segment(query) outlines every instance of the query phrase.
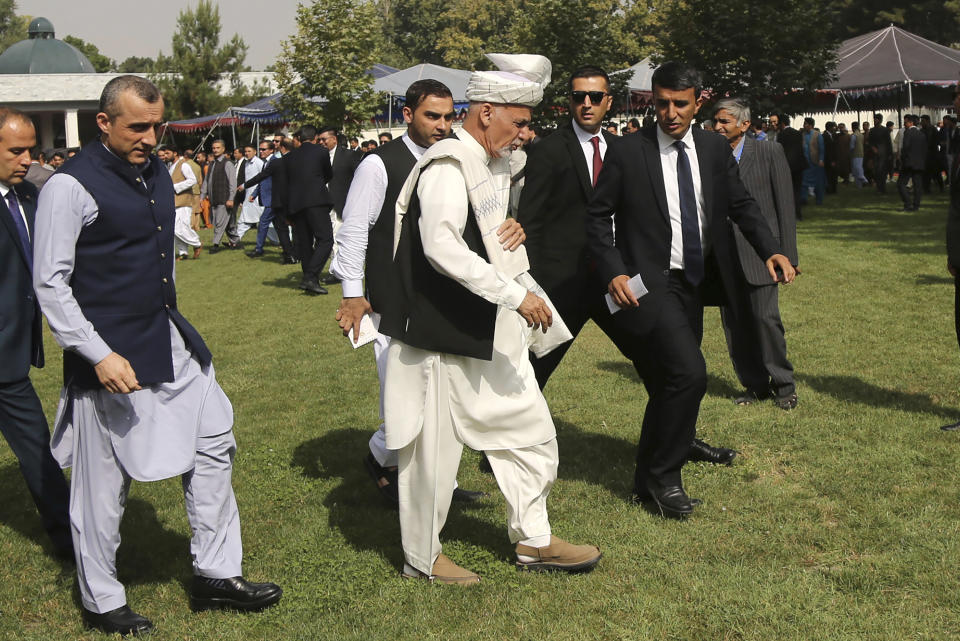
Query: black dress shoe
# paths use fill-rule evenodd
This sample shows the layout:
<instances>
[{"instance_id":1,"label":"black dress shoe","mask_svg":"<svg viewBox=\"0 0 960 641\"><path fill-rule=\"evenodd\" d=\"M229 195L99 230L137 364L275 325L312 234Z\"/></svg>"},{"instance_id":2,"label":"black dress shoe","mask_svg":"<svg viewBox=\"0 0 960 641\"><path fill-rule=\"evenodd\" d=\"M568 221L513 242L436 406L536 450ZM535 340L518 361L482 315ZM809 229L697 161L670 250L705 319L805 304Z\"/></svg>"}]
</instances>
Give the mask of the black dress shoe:
<instances>
[{"instance_id":1,"label":"black dress shoe","mask_svg":"<svg viewBox=\"0 0 960 641\"><path fill-rule=\"evenodd\" d=\"M791 394L776 397L774 403L781 409L787 411L797 408L798 403L798 397L796 393L791 393Z\"/></svg>"},{"instance_id":2,"label":"black dress shoe","mask_svg":"<svg viewBox=\"0 0 960 641\"><path fill-rule=\"evenodd\" d=\"M693 513L694 505L681 486L677 485L671 486L660 486L648 481L647 490L653 501L657 506L662 516L671 518L682 519Z\"/></svg>"},{"instance_id":3,"label":"black dress shoe","mask_svg":"<svg viewBox=\"0 0 960 641\"><path fill-rule=\"evenodd\" d=\"M945 425L940 428L941 430L946 431L953 431L960 430L960 422L956 422L956 423Z\"/></svg>"},{"instance_id":4,"label":"black dress shoe","mask_svg":"<svg viewBox=\"0 0 960 641\"><path fill-rule=\"evenodd\" d=\"M326 285L331 285L336 284L342 281L333 274L329 274L323 278L321 282Z\"/></svg>"},{"instance_id":5,"label":"black dress shoe","mask_svg":"<svg viewBox=\"0 0 960 641\"><path fill-rule=\"evenodd\" d=\"M481 491L471 491L458 487L453 490L452 500L457 502L472 503L478 502L487 497L488 493Z\"/></svg>"},{"instance_id":6,"label":"black dress shoe","mask_svg":"<svg viewBox=\"0 0 960 641\"><path fill-rule=\"evenodd\" d=\"M324 295L328 294L327 290L319 284L317 280L313 278L306 277L300 282L299 288L309 293L313 294Z\"/></svg>"},{"instance_id":7,"label":"black dress shoe","mask_svg":"<svg viewBox=\"0 0 960 641\"><path fill-rule=\"evenodd\" d=\"M699 461L722 465L731 465L737 453L734 449L713 447L699 439L695 439L690 447L688 455L688 461Z\"/></svg>"},{"instance_id":8,"label":"black dress shoe","mask_svg":"<svg viewBox=\"0 0 960 641\"><path fill-rule=\"evenodd\" d=\"M282 595L282 589L274 583L254 583L246 581L242 576L220 579L214 579L194 575L190 599L192 608L197 611L202 610L226 608L248 611L261 610L278 602Z\"/></svg>"},{"instance_id":9,"label":"black dress shoe","mask_svg":"<svg viewBox=\"0 0 960 641\"><path fill-rule=\"evenodd\" d=\"M254 251L247 252L246 255L251 258L257 258L261 257L265 254L262 250L258 251L254 250Z\"/></svg>"},{"instance_id":10,"label":"black dress shoe","mask_svg":"<svg viewBox=\"0 0 960 641\"><path fill-rule=\"evenodd\" d=\"M105 613L94 613L84 608L82 616L85 624L90 628L97 629L108 634L118 633L123 636L130 635L138 636L149 632L154 628L151 621L131 610L127 604L120 607Z\"/></svg>"},{"instance_id":11,"label":"black dress shoe","mask_svg":"<svg viewBox=\"0 0 960 641\"><path fill-rule=\"evenodd\" d=\"M289 265L295 264L299 261L297 259L285 253L282 258L282 264Z\"/></svg>"},{"instance_id":12,"label":"black dress shoe","mask_svg":"<svg viewBox=\"0 0 960 641\"><path fill-rule=\"evenodd\" d=\"M220 246L216 245L212 245L207 251L211 254L215 254L219 252L221 250Z\"/></svg>"},{"instance_id":13,"label":"black dress shoe","mask_svg":"<svg viewBox=\"0 0 960 641\"><path fill-rule=\"evenodd\" d=\"M631 502L636 505L654 502L654 498L646 487L642 488L643 489L634 488L631 497ZM694 508L700 505L704 502L698 498L688 497L691 504Z\"/></svg>"},{"instance_id":14,"label":"black dress shoe","mask_svg":"<svg viewBox=\"0 0 960 641\"><path fill-rule=\"evenodd\" d=\"M380 494L391 506L396 507L399 503L397 486L398 482L398 472L397 468L391 469L380 465L372 453L368 453L367 457L363 461L364 466L376 484L377 489Z\"/></svg>"},{"instance_id":15,"label":"black dress shoe","mask_svg":"<svg viewBox=\"0 0 960 641\"><path fill-rule=\"evenodd\" d=\"M741 395L734 399L734 403L739 406L747 406L771 398L771 392L767 390L760 391L756 390L745 390Z\"/></svg>"}]
</instances>

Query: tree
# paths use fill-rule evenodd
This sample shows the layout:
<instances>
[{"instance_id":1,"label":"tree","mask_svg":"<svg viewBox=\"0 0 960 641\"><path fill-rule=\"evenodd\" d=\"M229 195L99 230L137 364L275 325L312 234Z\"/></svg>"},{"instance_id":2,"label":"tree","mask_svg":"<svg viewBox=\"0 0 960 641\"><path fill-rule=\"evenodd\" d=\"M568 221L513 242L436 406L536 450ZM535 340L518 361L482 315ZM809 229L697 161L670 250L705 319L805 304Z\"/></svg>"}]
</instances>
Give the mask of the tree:
<instances>
[{"instance_id":1,"label":"tree","mask_svg":"<svg viewBox=\"0 0 960 641\"><path fill-rule=\"evenodd\" d=\"M540 109L542 120L555 121L565 117L567 78L577 68L587 64L599 66L609 73L619 69L624 69L642 59L650 50L645 30L649 28L649 5L645 2L638 3L631 0L528 0L519 8L516 23L517 52L539 53L550 58L553 66L552 82L547 88ZM611 92L616 96L623 96L627 78L611 77Z\"/></svg>"},{"instance_id":2,"label":"tree","mask_svg":"<svg viewBox=\"0 0 960 641\"><path fill-rule=\"evenodd\" d=\"M497 2L490 2L486 0L462 0L449 4L438 23L444 25L439 31L436 42L437 51L441 54L444 65L464 69L485 69L490 67L489 61L484 57L484 53L516 51L516 46L513 27L524 0L501 0Z\"/></svg>"},{"instance_id":3,"label":"tree","mask_svg":"<svg viewBox=\"0 0 960 641\"><path fill-rule=\"evenodd\" d=\"M385 43L384 52L388 55L385 59L386 63L402 68L421 63L443 64L443 58L437 44L440 32L445 27L444 16L452 0L377 0L378 24L382 25L382 39Z\"/></svg>"},{"instance_id":4,"label":"tree","mask_svg":"<svg viewBox=\"0 0 960 641\"><path fill-rule=\"evenodd\" d=\"M211 0L199 0L195 10L188 8L179 13L177 30L172 37L172 56L159 54L154 68L155 74L154 80L165 96L168 118L174 119L218 112L228 106L226 97L221 95L217 87L224 75L228 81L233 94L243 89L238 72L250 70L244 64L248 45L236 34L225 45L220 44L221 23L219 9Z\"/></svg>"},{"instance_id":5,"label":"tree","mask_svg":"<svg viewBox=\"0 0 960 641\"><path fill-rule=\"evenodd\" d=\"M116 67L115 61L101 53L96 45L87 42L77 37L70 35L63 37L63 41L73 46L86 56L88 60L92 63L96 71L101 73L113 71Z\"/></svg>"},{"instance_id":6,"label":"tree","mask_svg":"<svg viewBox=\"0 0 960 641\"><path fill-rule=\"evenodd\" d=\"M662 16L660 45L655 61L680 60L691 64L703 73L705 85L712 90L713 96L735 95L747 98L758 113L767 113L778 104L782 104L787 94L807 93L824 86L832 79L836 63L836 40L821 23L828 0L782 0L776 3L758 3L751 0L729 0L720 12L716 6L692 0L678 2L669 7Z\"/></svg>"},{"instance_id":7,"label":"tree","mask_svg":"<svg viewBox=\"0 0 960 641\"><path fill-rule=\"evenodd\" d=\"M17 7L15 0L0 0L0 54L10 46L28 37L28 28L30 20L29 16L16 15Z\"/></svg>"},{"instance_id":8,"label":"tree","mask_svg":"<svg viewBox=\"0 0 960 641\"><path fill-rule=\"evenodd\" d=\"M380 24L375 6L367 0L315 0L309 5L299 4L297 14L298 32L282 43L282 52L276 63L276 80L282 94L281 105L302 122L333 125L352 135L360 132L363 124L375 114L382 100L373 89L373 77L367 73L379 60Z\"/></svg>"},{"instance_id":9,"label":"tree","mask_svg":"<svg viewBox=\"0 0 960 641\"><path fill-rule=\"evenodd\" d=\"M117 65L117 71L124 73L149 73L154 70L155 62L152 58L135 56L129 56Z\"/></svg>"}]
</instances>

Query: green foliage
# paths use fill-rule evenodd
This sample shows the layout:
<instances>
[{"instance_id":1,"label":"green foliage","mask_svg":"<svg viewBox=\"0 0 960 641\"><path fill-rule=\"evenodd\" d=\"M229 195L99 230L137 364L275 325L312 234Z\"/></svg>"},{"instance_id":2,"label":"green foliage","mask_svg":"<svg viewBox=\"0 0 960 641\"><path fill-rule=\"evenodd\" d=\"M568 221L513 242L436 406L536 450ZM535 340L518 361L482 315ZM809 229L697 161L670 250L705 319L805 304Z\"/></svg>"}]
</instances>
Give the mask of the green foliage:
<instances>
[{"instance_id":1,"label":"green foliage","mask_svg":"<svg viewBox=\"0 0 960 641\"><path fill-rule=\"evenodd\" d=\"M502 0L498 2L490 2L486 0L461 0L449 5L442 17L443 26L438 35L436 45L445 66L463 69L486 69L492 66L483 54L493 52L512 52L517 50L514 29L519 10L524 4L523 0Z\"/></svg>"},{"instance_id":2,"label":"green foliage","mask_svg":"<svg viewBox=\"0 0 960 641\"><path fill-rule=\"evenodd\" d=\"M768 113L777 103L776 96L795 91L803 93L825 86L832 78L836 64L835 50L838 41L822 23L827 0L782 0L776 3L757 3L750 0L729 0L720 11L716 5L693 1L675 3L666 9L656 60L679 60L692 64L704 74L705 85L713 91L714 96L735 95L747 98L759 113Z\"/></svg>"},{"instance_id":3,"label":"green foliage","mask_svg":"<svg viewBox=\"0 0 960 641\"><path fill-rule=\"evenodd\" d=\"M27 39L28 35L27 31L31 17L16 14L17 6L15 0L0 0L0 54L10 46L20 41Z\"/></svg>"},{"instance_id":4,"label":"green foliage","mask_svg":"<svg viewBox=\"0 0 960 641\"><path fill-rule=\"evenodd\" d=\"M154 70L155 62L152 58L135 56L129 56L117 65L117 71L124 73L149 73Z\"/></svg>"},{"instance_id":5,"label":"green foliage","mask_svg":"<svg viewBox=\"0 0 960 641\"><path fill-rule=\"evenodd\" d=\"M75 47L83 53L93 65L96 71L100 73L109 72L115 70L116 66L116 62L112 59L102 54L96 45L87 42L80 38L70 35L63 37L63 41Z\"/></svg>"},{"instance_id":6,"label":"green foliage","mask_svg":"<svg viewBox=\"0 0 960 641\"><path fill-rule=\"evenodd\" d=\"M165 96L168 119L186 118L218 112L228 106L229 98L221 95L217 86L225 75L234 94L242 89L239 72L250 70L244 64L247 46L239 35L234 35L230 41L221 46L220 39L221 28L219 8L210 0L199 0L195 10L188 7L180 12L177 21L178 27L172 38L172 56L159 54L156 61L154 79Z\"/></svg>"},{"instance_id":7,"label":"green foliage","mask_svg":"<svg viewBox=\"0 0 960 641\"><path fill-rule=\"evenodd\" d=\"M444 64L442 55L438 48L439 33L445 23L444 15L451 6L450 0L377 0L379 23L382 27L386 57L383 62L402 68L422 63Z\"/></svg>"},{"instance_id":8,"label":"green foliage","mask_svg":"<svg viewBox=\"0 0 960 641\"><path fill-rule=\"evenodd\" d=\"M565 110L567 103L567 79L573 70L586 64L598 66L609 72L625 68L641 60L650 50L644 39L651 15L647 3L638 3L631 0L527 0L519 9L516 20L516 52L537 53L547 56L553 64L553 81L546 91L540 110L544 121L566 120ZM624 78L614 83L613 92L618 104L624 99Z\"/></svg>"},{"instance_id":9,"label":"green foliage","mask_svg":"<svg viewBox=\"0 0 960 641\"><path fill-rule=\"evenodd\" d=\"M276 81L283 94L281 104L301 122L336 126L349 134L357 134L377 110L382 101L373 88L373 78L366 72L379 62L380 23L376 7L371 2L354 0L316 0L308 5L299 4L297 18L298 32L283 42L282 53L276 62Z\"/></svg>"}]
</instances>

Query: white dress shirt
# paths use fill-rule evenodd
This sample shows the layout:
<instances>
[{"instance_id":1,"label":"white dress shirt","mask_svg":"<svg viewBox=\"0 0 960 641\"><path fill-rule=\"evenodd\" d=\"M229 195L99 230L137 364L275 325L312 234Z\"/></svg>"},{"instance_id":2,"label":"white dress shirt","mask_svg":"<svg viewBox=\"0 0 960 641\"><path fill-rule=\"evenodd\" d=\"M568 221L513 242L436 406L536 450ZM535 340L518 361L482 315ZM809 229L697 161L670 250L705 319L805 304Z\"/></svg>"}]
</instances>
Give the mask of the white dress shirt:
<instances>
[{"instance_id":1,"label":"white dress shirt","mask_svg":"<svg viewBox=\"0 0 960 641\"><path fill-rule=\"evenodd\" d=\"M335 237L340 249L333 259L330 268L331 272L342 281L342 291L345 298L363 296L364 263L368 244L368 235L378 219L383 206L388 183L387 171L379 155L369 153L358 166L351 183L342 215L342 224ZM418 145L404 132L402 139L417 161L427 149Z\"/></svg>"},{"instance_id":2,"label":"white dress shirt","mask_svg":"<svg viewBox=\"0 0 960 641\"><path fill-rule=\"evenodd\" d=\"M670 269L684 269L681 217L677 163L678 150L674 144L677 141L665 133L657 126L657 137L672 234L671 243ZM691 126L682 139L685 144L685 150L691 169L693 186L695 193L700 232L701 246L704 258L708 252L707 220L697 153Z\"/></svg>"},{"instance_id":3,"label":"white dress shirt","mask_svg":"<svg viewBox=\"0 0 960 641\"><path fill-rule=\"evenodd\" d=\"M573 129L581 145L585 160L588 174L592 180L593 172L593 159L594 153L593 149L592 138L599 137L599 149L601 160L604 159L607 147L606 141L600 130L595 133L590 133L584 129L574 120L572 123Z\"/></svg>"},{"instance_id":4,"label":"white dress shirt","mask_svg":"<svg viewBox=\"0 0 960 641\"><path fill-rule=\"evenodd\" d=\"M168 170L172 178L178 164L185 179L174 184L174 190L176 194L184 193L198 183L198 181L190 165L182 157L168 167Z\"/></svg>"},{"instance_id":5,"label":"white dress shirt","mask_svg":"<svg viewBox=\"0 0 960 641\"><path fill-rule=\"evenodd\" d=\"M17 197L18 209L18 213L22 219L27 230L28 238L29 238L31 234L29 225L22 206L20 202L19 194ZM9 191L10 191L12 187L0 181L0 198L5 200Z\"/></svg>"}]
</instances>

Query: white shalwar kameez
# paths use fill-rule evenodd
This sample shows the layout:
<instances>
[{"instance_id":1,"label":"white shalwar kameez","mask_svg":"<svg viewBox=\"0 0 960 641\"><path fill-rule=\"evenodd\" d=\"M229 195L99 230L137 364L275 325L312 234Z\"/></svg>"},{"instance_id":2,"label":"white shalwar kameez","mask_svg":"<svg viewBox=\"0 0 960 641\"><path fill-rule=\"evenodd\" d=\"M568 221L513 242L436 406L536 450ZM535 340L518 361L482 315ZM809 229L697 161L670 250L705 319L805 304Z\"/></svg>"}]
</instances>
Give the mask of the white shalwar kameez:
<instances>
[{"instance_id":1,"label":"white shalwar kameez","mask_svg":"<svg viewBox=\"0 0 960 641\"><path fill-rule=\"evenodd\" d=\"M211 578L227 578L241 575L242 554L239 515L231 483L232 463L236 447L232 431L233 408L216 380L213 364L202 368L171 321L170 326L174 382L153 385L129 394L113 394L104 389L62 388L52 439L52 454L64 468L72 465L70 516L77 563L80 596L84 608L101 614L126 604L124 587L117 579L115 557L120 541L119 528L131 479L153 481L180 475L192 532L191 547L194 573ZM75 263L76 242L83 227L95 222L98 213L95 201L73 177L61 173L49 179L38 205L33 280L40 303L57 343L96 364L112 351L83 314L69 286Z\"/></svg>"},{"instance_id":2,"label":"white shalwar kameez","mask_svg":"<svg viewBox=\"0 0 960 641\"><path fill-rule=\"evenodd\" d=\"M249 197L249 192L245 192L244 199L237 218L236 232L238 239L242 239L243 235L250 229L257 230L260 218L263 212L264 207L254 200L252 202ZM261 172L263 168L263 161L256 156L247 160L244 169L244 175L238 177L238 182L245 182L251 180Z\"/></svg>"},{"instance_id":3,"label":"white shalwar kameez","mask_svg":"<svg viewBox=\"0 0 960 641\"><path fill-rule=\"evenodd\" d=\"M175 226L174 230L175 240L175 251L178 256L187 256L189 247L200 247L202 243L196 230L192 229L193 204L187 206L177 207L175 211ZM198 180L190 165L181 158L168 168L171 177L179 163L184 180L174 184L174 190L176 194L188 193L192 194L192 187L198 184Z\"/></svg>"},{"instance_id":4,"label":"white shalwar kameez","mask_svg":"<svg viewBox=\"0 0 960 641\"><path fill-rule=\"evenodd\" d=\"M549 545L551 531L545 502L556 477L558 458L555 427L529 361L526 321L515 311L528 291L468 248L462 237L469 213L466 183L457 163L438 158L421 172L417 189L421 211L419 229L426 258L434 268L497 306L492 361L417 349L395 338L390 342L386 372L385 409L387 447L398 451L401 536L406 562L428 576L441 549L439 535L447 515L463 445L485 451L508 506L508 533L511 541L537 547ZM508 159L492 159L465 130L457 134L465 148L485 161L504 201L509 197L510 176Z\"/></svg>"}]
</instances>

